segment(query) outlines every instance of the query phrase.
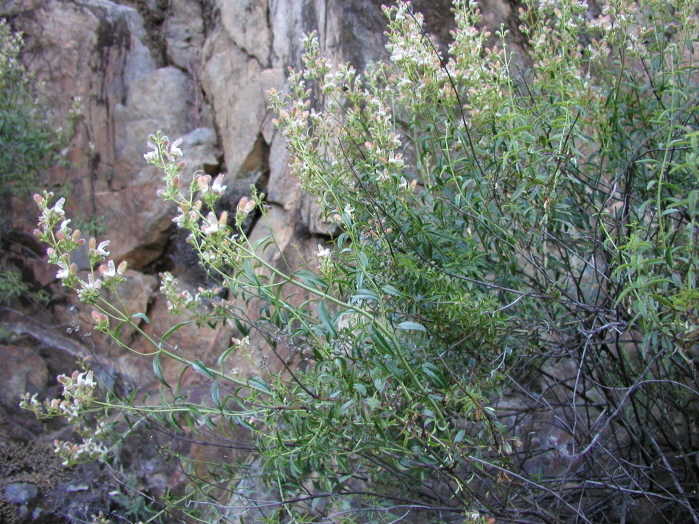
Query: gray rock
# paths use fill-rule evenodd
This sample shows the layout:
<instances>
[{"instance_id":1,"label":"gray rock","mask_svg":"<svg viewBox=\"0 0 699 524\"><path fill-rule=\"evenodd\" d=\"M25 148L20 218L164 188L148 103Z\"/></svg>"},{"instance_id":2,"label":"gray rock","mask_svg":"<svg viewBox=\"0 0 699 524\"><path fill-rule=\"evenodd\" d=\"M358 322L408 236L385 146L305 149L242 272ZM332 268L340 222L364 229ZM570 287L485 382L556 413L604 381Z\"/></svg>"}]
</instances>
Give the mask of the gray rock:
<instances>
[{"instance_id":1,"label":"gray rock","mask_svg":"<svg viewBox=\"0 0 699 524\"><path fill-rule=\"evenodd\" d=\"M35 498L36 498L39 492L37 486L31 483L25 482L15 482L7 485L3 493L5 500L11 503L16 504L25 505Z\"/></svg>"}]
</instances>

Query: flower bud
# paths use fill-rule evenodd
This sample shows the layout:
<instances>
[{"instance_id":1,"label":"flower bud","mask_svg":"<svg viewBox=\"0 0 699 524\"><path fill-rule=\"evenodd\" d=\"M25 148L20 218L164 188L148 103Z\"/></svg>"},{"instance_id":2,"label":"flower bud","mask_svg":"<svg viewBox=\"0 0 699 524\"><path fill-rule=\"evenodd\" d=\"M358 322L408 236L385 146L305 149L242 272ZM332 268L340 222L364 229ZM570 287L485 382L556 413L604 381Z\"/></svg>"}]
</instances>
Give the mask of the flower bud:
<instances>
[{"instance_id":1,"label":"flower bud","mask_svg":"<svg viewBox=\"0 0 699 524\"><path fill-rule=\"evenodd\" d=\"M108 317L104 314L100 312L96 311L92 311L92 317L95 322L97 329L105 329L109 327L109 321Z\"/></svg>"}]
</instances>

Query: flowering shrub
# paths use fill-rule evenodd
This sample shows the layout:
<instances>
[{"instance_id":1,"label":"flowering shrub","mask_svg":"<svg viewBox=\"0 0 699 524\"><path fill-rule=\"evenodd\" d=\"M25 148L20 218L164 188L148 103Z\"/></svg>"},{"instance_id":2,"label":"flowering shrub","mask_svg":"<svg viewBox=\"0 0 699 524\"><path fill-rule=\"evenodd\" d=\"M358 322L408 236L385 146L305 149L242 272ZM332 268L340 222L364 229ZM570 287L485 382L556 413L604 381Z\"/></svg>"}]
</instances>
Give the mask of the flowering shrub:
<instances>
[{"instance_id":1,"label":"flowering shrub","mask_svg":"<svg viewBox=\"0 0 699 524\"><path fill-rule=\"evenodd\" d=\"M42 210L39 236L50 244L49 259L60 267L57 277L97 307L96 328L118 341L119 327L127 323L151 342L154 374L168 390L159 361L172 358L211 380L211 400L195 405L178 393L162 406L139 404L133 399L112 399L105 407L139 415L178 435L185 426L202 435L219 434L225 446L248 451L251 460L241 464L222 463L191 470L192 487L179 511L201 521L385 522L425 520L432 522L590 522L639 521L649 515L661 522L697 521L697 359L699 298L696 286L699 179L696 42L699 25L693 2L611 1L594 17L583 1L523 2L520 31L529 38L530 67L515 63L504 29L492 49L475 2L454 1L457 26L448 58L440 55L422 29L422 18L405 3L387 9L390 63L377 64L361 75L347 65L335 67L322 57L314 34L305 38L305 70L291 73L289 94L270 92L271 104L290 146L293 173L340 232L303 270L269 262L266 254L278 248L273 234L252 242L242 225L251 212L266 213L264 195L255 192L231 210L216 211L216 201L226 190L221 176L197 175L188 187L180 187L183 150L160 134L152 135L147 161L164 171L162 197L178 205L175 221L221 287L190 295L167 273L161 279L172 310L204 325L233 322L241 333L211 367L169 347L166 340L176 326L159 338L149 338L132 319L145 317L104 301L100 293L124 274L110 261L81 279L68 255L83 241L64 219L61 200L51 206L49 194L36 198ZM230 354L251 352L253 333L278 356L283 370L245 377L225 364ZM93 265L105 262L107 244L89 243ZM230 436L244 429L251 441L241 445Z\"/></svg>"}]
</instances>

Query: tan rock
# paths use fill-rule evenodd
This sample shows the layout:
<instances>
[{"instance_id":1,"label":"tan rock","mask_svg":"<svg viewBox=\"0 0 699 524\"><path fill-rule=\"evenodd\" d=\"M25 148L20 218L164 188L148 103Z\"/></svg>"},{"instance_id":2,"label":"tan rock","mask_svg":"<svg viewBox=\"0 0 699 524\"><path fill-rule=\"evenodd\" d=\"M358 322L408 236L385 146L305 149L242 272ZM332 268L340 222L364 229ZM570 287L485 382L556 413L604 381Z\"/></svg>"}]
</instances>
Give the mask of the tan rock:
<instances>
[{"instance_id":1,"label":"tan rock","mask_svg":"<svg viewBox=\"0 0 699 524\"><path fill-rule=\"evenodd\" d=\"M152 293L157 289L158 282L155 277L131 270L127 270L124 275L127 280L118 286L115 293L107 289L102 289L100 296L117 308L125 315L133 315L137 313L147 314ZM107 337L94 330L95 321L92 316L93 312L99 309L93 305L78 302L77 296L72 295L73 304L72 310L84 332L92 332L92 339L104 343ZM137 330L126 323L120 330L120 340L124 343L129 344ZM144 321L140 319L134 319L134 323L143 327ZM118 324L115 320L110 322L111 328L115 330ZM80 275L82 279L87 279L87 272ZM117 352L124 352L123 348L117 348ZM110 311L110 307L104 307L105 311ZM113 348L118 346L110 344Z\"/></svg>"},{"instance_id":2,"label":"tan rock","mask_svg":"<svg viewBox=\"0 0 699 524\"><path fill-rule=\"evenodd\" d=\"M223 151L229 173L235 177L254 148L261 130L266 120L272 120L267 108L266 93L271 88L281 89L284 82L284 72L280 69L264 69L257 60L238 47L228 34L222 29L217 29L207 41L203 56L202 85L214 109L217 126L221 135Z\"/></svg>"},{"instance_id":3,"label":"tan rock","mask_svg":"<svg viewBox=\"0 0 699 524\"><path fill-rule=\"evenodd\" d=\"M250 57L254 58L262 68L269 68L272 35L267 20L267 0L239 0L235 2L219 1L218 6L220 10L221 23L229 37L237 48Z\"/></svg>"},{"instance_id":4,"label":"tan rock","mask_svg":"<svg viewBox=\"0 0 699 524\"><path fill-rule=\"evenodd\" d=\"M35 351L28 347L19 345L0 345L0 359L3 364L0 368L0 382L2 386L0 390L0 403L5 407L14 410L18 407L21 396L28 392L30 394L42 392L49 382L48 368L45 362Z\"/></svg>"},{"instance_id":5,"label":"tan rock","mask_svg":"<svg viewBox=\"0 0 699 524\"><path fill-rule=\"evenodd\" d=\"M170 14L165 23L165 35L167 46L167 56L170 62L185 71L197 67L200 59L200 52L204 42L204 24L201 3L185 0L172 0L169 4Z\"/></svg>"}]
</instances>

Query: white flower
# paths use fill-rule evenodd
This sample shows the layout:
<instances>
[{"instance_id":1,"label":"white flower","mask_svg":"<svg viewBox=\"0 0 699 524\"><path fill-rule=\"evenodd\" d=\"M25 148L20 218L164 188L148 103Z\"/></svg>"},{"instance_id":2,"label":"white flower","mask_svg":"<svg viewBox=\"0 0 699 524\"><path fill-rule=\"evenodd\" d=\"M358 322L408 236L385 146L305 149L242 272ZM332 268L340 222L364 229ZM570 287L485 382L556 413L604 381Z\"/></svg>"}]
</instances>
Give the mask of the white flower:
<instances>
[{"instance_id":1,"label":"white flower","mask_svg":"<svg viewBox=\"0 0 699 524\"><path fill-rule=\"evenodd\" d=\"M205 219L205 224L201 228L202 232L207 235L215 234L220 229L218 220L214 212L210 211Z\"/></svg>"},{"instance_id":2,"label":"white flower","mask_svg":"<svg viewBox=\"0 0 699 524\"><path fill-rule=\"evenodd\" d=\"M102 283L102 279L95 279L93 273L88 276L88 282L82 281L81 279L81 283L83 286L83 291L97 291L101 289Z\"/></svg>"},{"instance_id":3,"label":"white flower","mask_svg":"<svg viewBox=\"0 0 699 524\"><path fill-rule=\"evenodd\" d=\"M329 257L331 254L331 250L328 248L323 248L319 243L318 247L318 251L315 254L320 258Z\"/></svg>"},{"instance_id":4,"label":"white flower","mask_svg":"<svg viewBox=\"0 0 699 524\"><path fill-rule=\"evenodd\" d=\"M58 279L64 279L69 277L71 273L71 269L67 262L63 260L59 260L58 265L61 269L57 272L56 277Z\"/></svg>"},{"instance_id":5,"label":"white flower","mask_svg":"<svg viewBox=\"0 0 699 524\"><path fill-rule=\"evenodd\" d=\"M158 155L157 151L152 151L145 154L144 155L144 159L145 159L147 163L151 164L157 161Z\"/></svg>"},{"instance_id":6,"label":"white flower","mask_svg":"<svg viewBox=\"0 0 699 524\"><path fill-rule=\"evenodd\" d=\"M351 218L353 217L353 213L355 209L349 204L347 204L344 209L344 212Z\"/></svg>"},{"instance_id":7,"label":"white flower","mask_svg":"<svg viewBox=\"0 0 699 524\"><path fill-rule=\"evenodd\" d=\"M61 197L55 204L52 209L56 214L60 216L64 216L65 214L63 207L65 203L65 198Z\"/></svg>"},{"instance_id":8,"label":"white flower","mask_svg":"<svg viewBox=\"0 0 699 524\"><path fill-rule=\"evenodd\" d=\"M98 245L95 250L96 253L104 257L109 256L110 252L106 250L106 247L110 244L110 240L105 240Z\"/></svg>"},{"instance_id":9,"label":"white flower","mask_svg":"<svg viewBox=\"0 0 699 524\"><path fill-rule=\"evenodd\" d=\"M214 180L211 187L211 191L216 194L221 195L226 191L227 186L222 184L224 178L224 174L219 174Z\"/></svg>"},{"instance_id":10,"label":"white flower","mask_svg":"<svg viewBox=\"0 0 699 524\"><path fill-rule=\"evenodd\" d=\"M93 372L91 369L90 371L81 373L77 376L76 385L79 387L87 387L92 388L96 387L96 383L93 379Z\"/></svg>"},{"instance_id":11,"label":"white flower","mask_svg":"<svg viewBox=\"0 0 699 524\"><path fill-rule=\"evenodd\" d=\"M147 146L153 150L145 154L144 153L144 158L148 163L153 164L157 162L158 156L158 148L156 144L151 141L148 141Z\"/></svg>"},{"instance_id":12,"label":"white flower","mask_svg":"<svg viewBox=\"0 0 699 524\"><path fill-rule=\"evenodd\" d=\"M178 146L182 143L183 139L179 138L171 145L170 150L170 155L175 158L179 158L179 157L183 156L183 154L181 150Z\"/></svg>"}]
</instances>

